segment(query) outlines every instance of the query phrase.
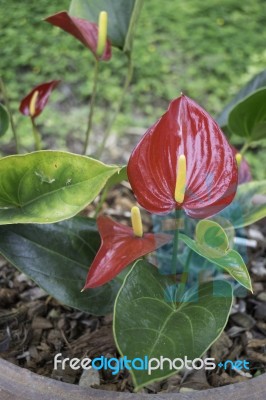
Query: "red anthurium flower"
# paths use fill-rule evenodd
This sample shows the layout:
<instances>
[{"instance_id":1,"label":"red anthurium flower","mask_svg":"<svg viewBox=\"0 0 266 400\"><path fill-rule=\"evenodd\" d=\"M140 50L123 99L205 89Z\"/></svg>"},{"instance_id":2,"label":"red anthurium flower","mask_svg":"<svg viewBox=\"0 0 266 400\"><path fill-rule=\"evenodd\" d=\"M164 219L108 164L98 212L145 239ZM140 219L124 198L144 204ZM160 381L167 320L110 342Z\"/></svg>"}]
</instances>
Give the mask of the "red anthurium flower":
<instances>
[{"instance_id":1,"label":"red anthurium flower","mask_svg":"<svg viewBox=\"0 0 266 400\"><path fill-rule=\"evenodd\" d=\"M55 80L50 82L44 83L37 86L21 101L19 109L21 113L32 118L37 117L42 112L48 101L50 95L53 89L57 86L60 81L59 80Z\"/></svg>"},{"instance_id":2,"label":"red anthurium flower","mask_svg":"<svg viewBox=\"0 0 266 400\"><path fill-rule=\"evenodd\" d=\"M153 213L167 213L175 209L184 209L187 215L194 218L206 218L217 213L231 203L235 195L238 178L237 164L231 147L216 122L196 103L188 97L182 96L172 101L167 111L146 133L134 150L130 157L127 170L129 181L139 203L147 210Z\"/></svg>"},{"instance_id":3,"label":"red anthurium flower","mask_svg":"<svg viewBox=\"0 0 266 400\"><path fill-rule=\"evenodd\" d=\"M111 49L111 43L107 38L105 48L101 56L97 56L98 36L98 25L89 21L88 20L70 16L67 12L63 11L48 17L44 20L60 28L73 36L81 42L85 46L90 49L96 58L104 61L108 61L111 57L112 54Z\"/></svg>"},{"instance_id":4,"label":"red anthurium flower","mask_svg":"<svg viewBox=\"0 0 266 400\"><path fill-rule=\"evenodd\" d=\"M133 207L132 212L132 217L133 229L125 225L120 224L105 216L101 216L97 219L97 223L102 242L99 250L90 268L87 276L86 283L83 290L100 286L111 280L133 261L157 249L172 240L172 235L162 234L142 233L142 229L139 215L139 211L137 207Z\"/></svg>"},{"instance_id":5,"label":"red anthurium flower","mask_svg":"<svg viewBox=\"0 0 266 400\"><path fill-rule=\"evenodd\" d=\"M232 146L233 152L234 152L238 167L238 183L240 184L251 181L252 179L251 171L248 163L246 159L239 153L237 149Z\"/></svg>"}]
</instances>

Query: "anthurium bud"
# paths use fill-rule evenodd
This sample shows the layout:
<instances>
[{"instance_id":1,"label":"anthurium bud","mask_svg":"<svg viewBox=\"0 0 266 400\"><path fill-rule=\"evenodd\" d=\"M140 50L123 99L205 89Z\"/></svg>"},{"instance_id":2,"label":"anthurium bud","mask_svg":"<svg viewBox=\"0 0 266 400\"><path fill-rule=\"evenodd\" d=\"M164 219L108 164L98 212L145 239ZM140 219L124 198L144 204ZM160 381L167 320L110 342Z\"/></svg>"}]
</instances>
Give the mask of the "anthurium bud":
<instances>
[{"instance_id":1,"label":"anthurium bud","mask_svg":"<svg viewBox=\"0 0 266 400\"><path fill-rule=\"evenodd\" d=\"M183 154L179 156L178 160L177 173L175 191L175 201L178 203L182 204L184 200L186 183L186 158Z\"/></svg>"},{"instance_id":2,"label":"anthurium bud","mask_svg":"<svg viewBox=\"0 0 266 400\"><path fill-rule=\"evenodd\" d=\"M134 235L138 237L142 237L143 235L143 229L141 217L139 208L135 206L131 208L131 218L133 231Z\"/></svg>"},{"instance_id":3,"label":"anthurium bud","mask_svg":"<svg viewBox=\"0 0 266 400\"><path fill-rule=\"evenodd\" d=\"M101 11L99 15L98 28L98 39L96 53L98 57L101 57L103 54L106 46L107 36L107 35L108 15L106 11Z\"/></svg>"},{"instance_id":4,"label":"anthurium bud","mask_svg":"<svg viewBox=\"0 0 266 400\"><path fill-rule=\"evenodd\" d=\"M39 93L39 92L37 89L33 94L30 101L29 109L29 113L31 117L34 117L36 112L36 104Z\"/></svg>"},{"instance_id":5,"label":"anthurium bud","mask_svg":"<svg viewBox=\"0 0 266 400\"><path fill-rule=\"evenodd\" d=\"M239 153L238 152L235 156L238 167L240 167L242 160L242 155Z\"/></svg>"}]
</instances>

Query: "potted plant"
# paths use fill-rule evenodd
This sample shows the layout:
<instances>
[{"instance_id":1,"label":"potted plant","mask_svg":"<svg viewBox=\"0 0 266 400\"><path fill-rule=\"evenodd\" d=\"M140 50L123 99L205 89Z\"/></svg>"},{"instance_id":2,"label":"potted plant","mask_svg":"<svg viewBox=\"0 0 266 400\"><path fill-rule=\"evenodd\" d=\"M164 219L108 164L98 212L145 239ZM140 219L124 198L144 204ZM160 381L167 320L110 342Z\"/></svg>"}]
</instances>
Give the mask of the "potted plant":
<instances>
[{"instance_id":1,"label":"potted plant","mask_svg":"<svg viewBox=\"0 0 266 400\"><path fill-rule=\"evenodd\" d=\"M43 83L33 88L21 102L20 112L30 118L36 152L8 156L0 159L1 205L0 213L1 229L0 253L9 261L61 302L78 309L98 315L114 312L113 323L114 338L121 357L117 359L108 359L68 361L73 368L79 362L84 369L110 369L117 373L124 368L131 373L136 392L151 383L166 378L183 369L214 369L220 366L215 359L206 357L206 352L222 333L230 314L234 289L241 286L252 293L252 283L244 259L234 247L234 229L241 229L266 216L265 196L265 181L251 181L251 173L243 155L249 146L264 138L266 90L262 81L256 77L222 113L218 120L228 133L244 137L245 143L240 152L231 145L216 121L196 102L183 94L171 101L164 115L150 127L132 152L127 166L107 165L87 155L89 149L100 64L110 59L112 44L122 49L128 60L128 69L121 98L106 130L98 154L101 154L115 118L119 111L132 76L132 61L131 56L134 30L143 2L138 0L127 3L121 1L119 12L125 27L118 36L112 16L114 2L106 1L104 12L88 0L86 9L81 10L88 18L76 17L81 2L72 0L70 12L61 12L47 18L46 21L68 32L92 51L95 60L94 77L87 128L85 134L83 155L59 151L42 150L42 140L36 120L44 108L51 93L60 84L58 80ZM40 377L1 361L0 366L0 386L5 399L16 398L23 393L24 398L62 399L73 398L121 398L120 394L112 395L91 389L87 390ZM138 203L150 214L166 216L172 221L171 228L145 234L142 224L140 208L133 206L131 212L132 228L101 214L94 219L75 217L101 193L101 205L110 188L123 180L128 180ZM262 398L264 390L261 376L251 381L213 390L190 394L190 398L205 398L209 396L233 396L242 392L245 397L256 394L258 399ZM10 119L18 149L18 137L14 128L7 95L2 81L2 91L5 103L1 108L1 130L6 131ZM195 254L201 258L200 270L214 268L215 273L205 279L192 269L192 259ZM245 360L237 360L237 366L230 360L232 368L249 370ZM156 265L143 257L159 249ZM55 359L55 366L65 362L60 353ZM181 394L168 394L166 398L188 398ZM147 398L143 395L123 394L123 397ZM88 273L83 269L86 263L90 266ZM160 262L161 251L166 262ZM63 254L66 260L61 264Z\"/></svg>"}]
</instances>

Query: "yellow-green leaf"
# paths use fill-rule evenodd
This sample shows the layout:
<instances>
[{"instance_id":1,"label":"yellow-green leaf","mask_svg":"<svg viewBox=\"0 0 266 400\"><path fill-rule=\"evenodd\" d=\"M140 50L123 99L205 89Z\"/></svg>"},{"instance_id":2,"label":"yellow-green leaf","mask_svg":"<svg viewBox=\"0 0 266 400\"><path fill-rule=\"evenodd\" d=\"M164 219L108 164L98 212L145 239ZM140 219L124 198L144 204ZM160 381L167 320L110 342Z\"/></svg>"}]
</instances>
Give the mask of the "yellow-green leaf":
<instances>
[{"instance_id":1,"label":"yellow-green leaf","mask_svg":"<svg viewBox=\"0 0 266 400\"><path fill-rule=\"evenodd\" d=\"M24 155L18 155L5 157L0 160L0 224L27 223L48 223L55 222L70 218L78 213L96 197L104 186L108 179L119 170L119 167L106 165L94 159L70 153L57 151L40 151Z\"/></svg>"}]
</instances>

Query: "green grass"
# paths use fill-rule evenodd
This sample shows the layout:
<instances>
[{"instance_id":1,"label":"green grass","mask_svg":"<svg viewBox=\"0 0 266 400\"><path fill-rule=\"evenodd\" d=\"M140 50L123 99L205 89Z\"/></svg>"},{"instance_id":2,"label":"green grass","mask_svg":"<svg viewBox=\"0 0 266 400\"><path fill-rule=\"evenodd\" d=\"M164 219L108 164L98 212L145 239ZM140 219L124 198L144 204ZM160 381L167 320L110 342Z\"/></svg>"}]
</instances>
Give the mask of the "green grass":
<instances>
[{"instance_id":1,"label":"green grass","mask_svg":"<svg viewBox=\"0 0 266 400\"><path fill-rule=\"evenodd\" d=\"M132 84L124 105L123 112L118 119L115 129L119 134L123 134L128 126L149 126L165 109L170 99L178 96L181 91L193 98L215 116L241 87L245 83L256 73L265 68L266 62L266 53L264 28L266 24L266 4L264 0L244 1L234 0L174 0L162 2L155 0L150 0L145 2L139 23L134 48L134 58L135 68ZM81 141L85 130L89 97L92 85L93 57L88 50L68 34L42 21L43 17L68 8L69 0L22 2L15 0L0 0L0 24L1 28L0 45L1 50L0 65L0 73L4 78L14 110L18 109L20 99L35 85L53 79L62 79L62 85L52 95L49 106L38 120L43 133L50 137L50 147L64 147L66 137ZM107 114L114 106L119 97L124 76L125 57L119 51L115 51L111 62L101 64L101 78L97 100L99 105L95 120L95 131L100 134L107 120ZM21 141L24 147L30 148L31 142L29 121L16 112L15 116L20 132ZM10 139L10 134L3 143Z\"/></svg>"}]
</instances>

